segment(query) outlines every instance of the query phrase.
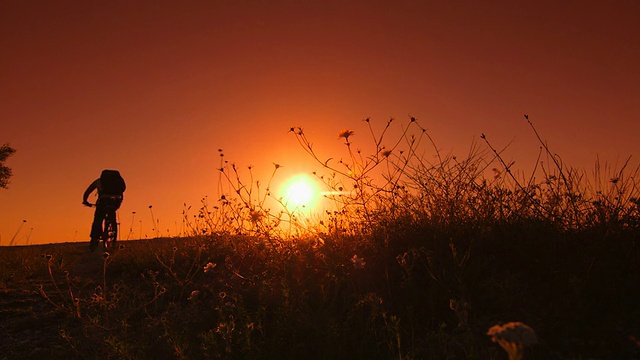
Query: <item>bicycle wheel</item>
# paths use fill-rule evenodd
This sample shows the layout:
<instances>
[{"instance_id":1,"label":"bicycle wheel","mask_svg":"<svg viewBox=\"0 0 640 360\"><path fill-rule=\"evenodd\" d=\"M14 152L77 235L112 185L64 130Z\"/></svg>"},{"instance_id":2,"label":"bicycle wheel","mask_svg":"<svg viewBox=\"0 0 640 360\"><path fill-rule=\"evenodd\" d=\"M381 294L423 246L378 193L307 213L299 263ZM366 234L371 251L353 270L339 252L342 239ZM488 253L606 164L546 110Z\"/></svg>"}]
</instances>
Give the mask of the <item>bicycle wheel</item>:
<instances>
[{"instance_id":1,"label":"bicycle wheel","mask_svg":"<svg viewBox=\"0 0 640 360\"><path fill-rule=\"evenodd\" d=\"M105 250L109 250L114 249L117 239L117 224L115 212L108 212L105 218L104 229L104 234L103 238L104 246Z\"/></svg>"}]
</instances>

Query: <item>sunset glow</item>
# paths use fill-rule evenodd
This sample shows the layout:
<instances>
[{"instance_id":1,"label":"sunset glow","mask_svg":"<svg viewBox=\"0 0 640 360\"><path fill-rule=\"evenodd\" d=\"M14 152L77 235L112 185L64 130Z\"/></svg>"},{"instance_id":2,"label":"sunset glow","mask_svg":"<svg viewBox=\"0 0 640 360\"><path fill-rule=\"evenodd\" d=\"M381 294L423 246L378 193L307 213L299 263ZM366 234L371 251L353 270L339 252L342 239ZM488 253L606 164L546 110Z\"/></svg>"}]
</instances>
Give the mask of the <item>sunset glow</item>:
<instances>
[{"instance_id":1,"label":"sunset glow","mask_svg":"<svg viewBox=\"0 0 640 360\"><path fill-rule=\"evenodd\" d=\"M640 359L640 290L640 141L640 0L608 1L298 1L4 1L0 3L0 42L3 51L0 84L0 359L51 358L252 358L256 359L527 358Z\"/></svg>"},{"instance_id":2,"label":"sunset glow","mask_svg":"<svg viewBox=\"0 0 640 360\"><path fill-rule=\"evenodd\" d=\"M128 185L119 214L124 218L135 212L136 239L158 233L178 235L183 206L197 208L202 197L217 198L222 194L219 168L229 161L241 169L254 165L247 178L240 174L244 187L260 181L262 194L277 162L281 167L273 181L284 181L298 173L322 172L325 161L345 171L339 161L369 153L368 146L392 148L409 118L415 117L433 139L418 139L427 155L438 150L443 155L463 156L472 144L484 147L479 135L485 135L519 171L528 172L538 165L539 143L522 115L528 114L542 137L567 164L590 170L596 158L613 165L630 155L637 157L640 122L634 120L640 109L640 53L638 49L640 1L552 3L546 2L471 4L434 1L372 2L282 0L277 2L215 1L181 2L40 2L10 1L0 7L4 74L0 78L0 142L17 150L4 164L14 172L7 189L0 189L0 246L13 244L88 241L93 212L81 204L81 194L105 168L120 170ZM292 182L272 188L293 206L316 207L325 195ZM291 127L300 127L311 146L301 147ZM386 140L376 145L370 141L384 132ZM392 117L396 121L385 131L385 125ZM308 157L309 148L321 158ZM153 203L154 219L147 209ZM24 218L28 223L17 232Z\"/></svg>"},{"instance_id":3,"label":"sunset glow","mask_svg":"<svg viewBox=\"0 0 640 360\"><path fill-rule=\"evenodd\" d=\"M281 194L283 198L283 202L290 211L300 210L302 209L311 210L317 203L319 195L319 191L318 187L312 178L305 174L300 174L292 177L286 182L282 189Z\"/></svg>"}]
</instances>

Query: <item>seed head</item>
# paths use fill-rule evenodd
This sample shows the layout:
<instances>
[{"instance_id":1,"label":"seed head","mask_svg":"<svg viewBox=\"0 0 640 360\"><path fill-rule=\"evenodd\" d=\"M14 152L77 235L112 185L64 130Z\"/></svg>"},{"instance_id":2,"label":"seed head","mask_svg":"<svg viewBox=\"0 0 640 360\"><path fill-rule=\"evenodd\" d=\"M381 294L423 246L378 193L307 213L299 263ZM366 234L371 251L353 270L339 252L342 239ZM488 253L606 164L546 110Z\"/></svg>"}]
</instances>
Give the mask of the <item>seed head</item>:
<instances>
[{"instance_id":1,"label":"seed head","mask_svg":"<svg viewBox=\"0 0 640 360\"><path fill-rule=\"evenodd\" d=\"M339 132L338 136L339 140L341 138L343 138L348 141L348 139L349 137L354 135L354 131L350 130L343 130Z\"/></svg>"},{"instance_id":2,"label":"seed head","mask_svg":"<svg viewBox=\"0 0 640 360\"><path fill-rule=\"evenodd\" d=\"M262 213L256 210L251 210L250 213L250 218L251 222L255 223L259 222L262 218Z\"/></svg>"}]
</instances>

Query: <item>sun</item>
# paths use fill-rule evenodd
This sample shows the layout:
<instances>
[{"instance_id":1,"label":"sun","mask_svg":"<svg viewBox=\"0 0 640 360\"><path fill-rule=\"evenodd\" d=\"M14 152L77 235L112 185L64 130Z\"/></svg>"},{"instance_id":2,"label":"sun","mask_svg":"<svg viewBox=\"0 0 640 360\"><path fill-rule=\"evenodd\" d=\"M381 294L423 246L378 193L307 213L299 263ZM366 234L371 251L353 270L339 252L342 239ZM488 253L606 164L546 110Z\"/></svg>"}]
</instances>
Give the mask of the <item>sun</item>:
<instances>
[{"instance_id":1,"label":"sun","mask_svg":"<svg viewBox=\"0 0 640 360\"><path fill-rule=\"evenodd\" d=\"M281 193L284 205L290 210L312 209L318 201L319 191L318 186L312 178L305 174L299 174L294 176L293 176L286 182L282 188Z\"/></svg>"}]
</instances>

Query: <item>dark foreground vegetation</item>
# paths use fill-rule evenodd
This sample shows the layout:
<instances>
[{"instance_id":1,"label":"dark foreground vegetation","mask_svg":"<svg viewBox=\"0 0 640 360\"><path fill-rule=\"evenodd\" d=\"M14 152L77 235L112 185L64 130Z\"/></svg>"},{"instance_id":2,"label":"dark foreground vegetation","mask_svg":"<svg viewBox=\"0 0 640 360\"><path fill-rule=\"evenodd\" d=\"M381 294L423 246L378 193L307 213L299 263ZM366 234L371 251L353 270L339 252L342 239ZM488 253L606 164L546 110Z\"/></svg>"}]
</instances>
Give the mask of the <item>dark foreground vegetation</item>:
<instances>
[{"instance_id":1,"label":"dark foreground vegetation","mask_svg":"<svg viewBox=\"0 0 640 360\"><path fill-rule=\"evenodd\" d=\"M221 177L227 180L227 188L214 206L204 203L194 217L185 210L185 221L193 233L193 237L123 242L114 253L89 253L87 245L56 245L0 248L0 358L40 358L43 354L54 358L173 359L233 358L242 359L505 359L524 355L524 359L632 359L640 357L640 248L640 219L638 193L634 170L597 168L591 177L567 167L543 145L541 165L533 175L519 178L486 139L487 152L472 150L464 160L436 153L433 163L416 154L427 135L412 118L397 142L383 147L383 136L372 133L374 155L364 156L350 144L354 132L343 131L347 154L334 166L320 158L324 174L317 174L330 189L337 209L312 220L285 209L275 214L266 207L270 189L243 183L236 167L221 160ZM538 342L518 345L518 339L502 338L519 350L508 353L486 333L493 325L519 321L534 329ZM301 129L293 128L294 135L314 158L319 159Z\"/></svg>"}]
</instances>

